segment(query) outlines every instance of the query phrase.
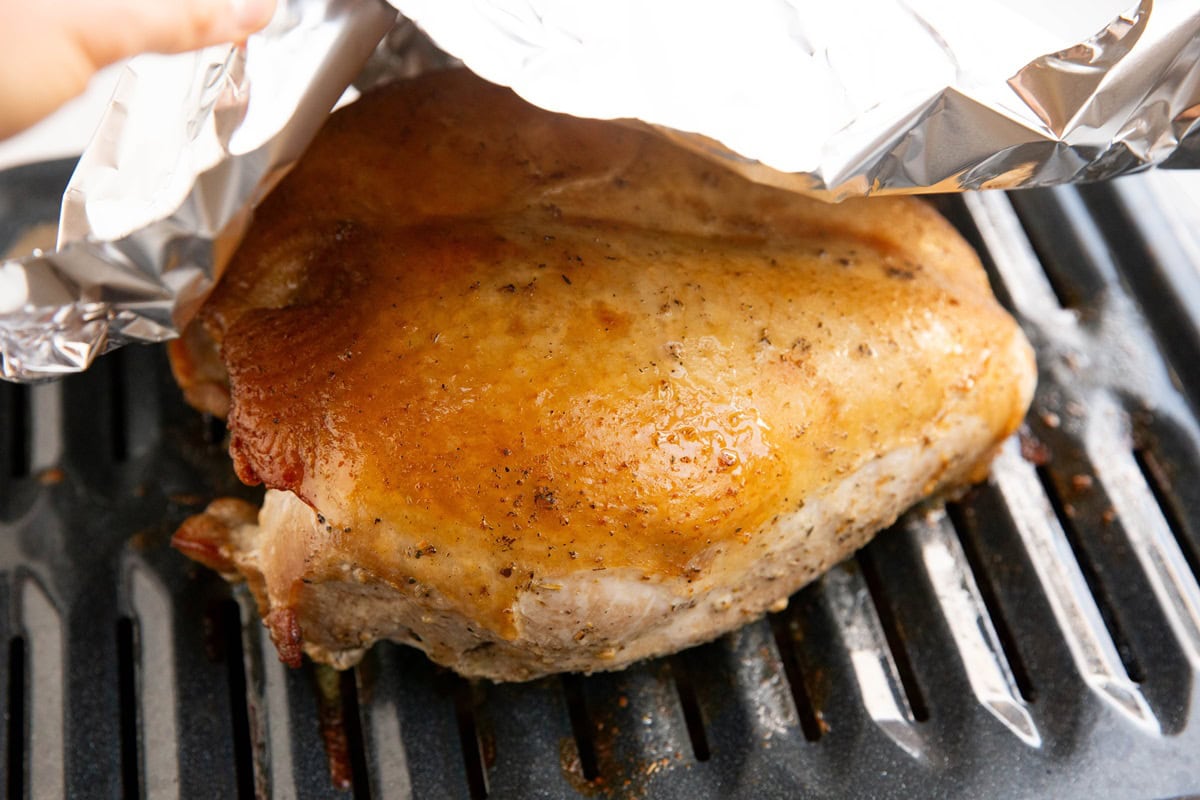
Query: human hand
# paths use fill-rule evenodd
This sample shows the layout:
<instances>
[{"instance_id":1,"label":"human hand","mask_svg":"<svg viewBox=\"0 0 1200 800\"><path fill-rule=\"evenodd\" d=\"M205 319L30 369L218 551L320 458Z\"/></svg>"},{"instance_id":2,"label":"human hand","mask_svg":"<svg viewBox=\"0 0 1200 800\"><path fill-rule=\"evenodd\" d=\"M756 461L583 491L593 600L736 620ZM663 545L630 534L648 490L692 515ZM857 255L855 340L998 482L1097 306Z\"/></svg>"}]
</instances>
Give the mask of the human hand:
<instances>
[{"instance_id":1,"label":"human hand","mask_svg":"<svg viewBox=\"0 0 1200 800\"><path fill-rule=\"evenodd\" d=\"M179 53L223 42L239 41L263 27L271 18L277 0L0 0L0 140L21 131L83 91L92 75L101 67L143 52Z\"/></svg>"}]
</instances>

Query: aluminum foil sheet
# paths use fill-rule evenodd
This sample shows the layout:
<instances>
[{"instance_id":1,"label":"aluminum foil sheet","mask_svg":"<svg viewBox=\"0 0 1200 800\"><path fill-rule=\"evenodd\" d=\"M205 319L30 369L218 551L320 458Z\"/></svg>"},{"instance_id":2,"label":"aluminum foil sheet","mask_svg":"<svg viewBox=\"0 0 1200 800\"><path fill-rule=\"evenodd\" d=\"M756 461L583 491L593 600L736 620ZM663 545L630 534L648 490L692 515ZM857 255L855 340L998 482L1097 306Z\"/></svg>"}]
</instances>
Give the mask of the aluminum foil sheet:
<instances>
[{"instance_id":1,"label":"aluminum foil sheet","mask_svg":"<svg viewBox=\"0 0 1200 800\"><path fill-rule=\"evenodd\" d=\"M176 336L209 292L242 237L252 209L298 158L334 105L397 20L396 10L378 0L282 0L269 27L240 46L219 46L180 56L146 55L133 60L121 78L107 112L80 162L64 197L57 250L6 261L0 267L0 377L31 382L85 369L98 354L130 342L159 342Z\"/></svg>"},{"instance_id":2,"label":"aluminum foil sheet","mask_svg":"<svg viewBox=\"0 0 1200 800\"><path fill-rule=\"evenodd\" d=\"M485 78L509 86L536 105L585 117L638 119L656 126L676 140L758 180L836 199L857 195L1033 186L1109 177L1165 161L1190 137L1186 166L1200 165L1200 6L1193 0L1019 0L839 0L755 0L721 3L686 0L613 0L599 5L551 0L393 0L440 45Z\"/></svg>"},{"instance_id":3,"label":"aluminum foil sheet","mask_svg":"<svg viewBox=\"0 0 1200 800\"><path fill-rule=\"evenodd\" d=\"M256 204L296 160L333 104L353 80L367 86L455 59L543 107L582 116L634 120L757 180L836 200L853 195L1020 187L1105 178L1152 166L1200 167L1200 10L1193 0L982 0L968 4L944 0L751 0L719 3L690 0L614 0L600 4L547 0L377 0L282 0L273 22L243 46L210 48L197 54L137 58L123 77L105 120L81 160L64 200L58 251L4 262L0 269L0 377L27 382L85 368L97 354L132 341L157 342L176 336L206 295L236 247ZM415 32L414 21L440 49Z\"/></svg>"}]
</instances>

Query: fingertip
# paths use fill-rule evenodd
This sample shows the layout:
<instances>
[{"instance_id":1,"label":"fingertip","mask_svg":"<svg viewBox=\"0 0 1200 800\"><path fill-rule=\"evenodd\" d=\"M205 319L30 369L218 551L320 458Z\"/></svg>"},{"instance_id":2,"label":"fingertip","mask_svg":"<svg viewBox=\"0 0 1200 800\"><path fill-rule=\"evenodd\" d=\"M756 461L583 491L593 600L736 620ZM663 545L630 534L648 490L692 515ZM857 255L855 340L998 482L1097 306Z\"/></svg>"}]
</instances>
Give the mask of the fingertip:
<instances>
[{"instance_id":1,"label":"fingertip","mask_svg":"<svg viewBox=\"0 0 1200 800\"><path fill-rule=\"evenodd\" d=\"M241 42L267 25L276 10L277 0L200 0L192 3L189 10L191 15L187 31L178 31L183 34L164 49L169 52L194 49L199 47L230 42Z\"/></svg>"},{"instance_id":2,"label":"fingertip","mask_svg":"<svg viewBox=\"0 0 1200 800\"><path fill-rule=\"evenodd\" d=\"M239 31L244 35L248 35L258 31L268 23L274 14L277 0L229 0L229 15Z\"/></svg>"}]
</instances>

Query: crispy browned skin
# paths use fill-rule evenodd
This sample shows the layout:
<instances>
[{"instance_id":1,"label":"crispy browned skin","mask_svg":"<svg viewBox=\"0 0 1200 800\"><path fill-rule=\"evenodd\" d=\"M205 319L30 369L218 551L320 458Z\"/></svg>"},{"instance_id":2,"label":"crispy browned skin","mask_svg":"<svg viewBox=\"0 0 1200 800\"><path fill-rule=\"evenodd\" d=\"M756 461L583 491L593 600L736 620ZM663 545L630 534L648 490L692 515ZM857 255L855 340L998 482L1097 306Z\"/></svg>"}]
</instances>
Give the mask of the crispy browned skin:
<instances>
[{"instance_id":1,"label":"crispy browned skin","mask_svg":"<svg viewBox=\"0 0 1200 800\"><path fill-rule=\"evenodd\" d=\"M756 562L781 547L771 528L888 454L937 450L934 466L906 479L917 488L837 511L807 546L816 554L769 593L746 588L747 608L679 644L713 636L785 595L848 552L922 494L980 476L994 446L1018 426L1029 400L1034 373L1028 344L993 298L975 254L933 210L915 199L875 199L832 206L748 182L634 127L551 115L463 72L448 72L384 89L335 114L302 162L260 209L251 232L201 316L203 331L221 347L232 389L231 452L242 480L296 493L321 519L246 565L227 553L226 571L249 572L265 610L296 609L306 639L319 623L304 611L311 585L355 579L403 595L423 592L466 619L482 641L520 641L524 631L513 611L521 595L575 574L606 570L665 588L686 603L722 587L740 592ZM190 394L220 412L220 376L191 365L206 364L194 330L191 345L176 345L175 361ZM383 633L338 630L310 649L333 659ZM194 548L213 550L211 527Z\"/></svg>"}]
</instances>

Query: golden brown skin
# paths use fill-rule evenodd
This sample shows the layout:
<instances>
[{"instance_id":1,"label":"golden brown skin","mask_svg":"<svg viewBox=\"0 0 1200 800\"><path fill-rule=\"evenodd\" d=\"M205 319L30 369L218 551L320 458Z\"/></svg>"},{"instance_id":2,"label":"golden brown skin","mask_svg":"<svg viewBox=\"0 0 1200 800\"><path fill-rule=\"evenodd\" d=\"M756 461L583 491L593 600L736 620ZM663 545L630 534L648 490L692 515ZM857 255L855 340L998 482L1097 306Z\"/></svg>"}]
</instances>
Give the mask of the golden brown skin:
<instances>
[{"instance_id":1,"label":"golden brown skin","mask_svg":"<svg viewBox=\"0 0 1200 800\"><path fill-rule=\"evenodd\" d=\"M399 594L425 591L469 621L483 641L519 641L524 633L513 609L521 594L577 573L610 570L686 595L743 582L779 520L889 453L920 451L964 419L984 432L916 478L918 489L880 512L840 512L839 523L819 532L821 565L844 555L922 494L981 476L992 449L1019 425L1033 389L1032 353L1013 321L995 302L976 256L944 220L920 200L876 199L830 205L746 181L637 127L551 115L463 72L447 72L386 88L334 115L301 163L260 208L251 233L173 360L190 397L220 413L225 391L204 352L205 335L218 344L229 373L231 452L241 479L294 493L320 514L320 522L247 568L213 529L194 522L191 549L226 553L208 563L249 574L266 613L285 610L304 635L323 622L306 618L306 592L324 580L382 584ZM310 653L348 651L379 634L341 630ZM799 570L764 601L757 593L745 613L756 614L812 576ZM728 619L704 634L708 639L737 623Z\"/></svg>"}]
</instances>

